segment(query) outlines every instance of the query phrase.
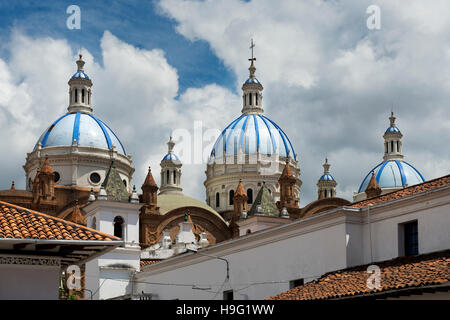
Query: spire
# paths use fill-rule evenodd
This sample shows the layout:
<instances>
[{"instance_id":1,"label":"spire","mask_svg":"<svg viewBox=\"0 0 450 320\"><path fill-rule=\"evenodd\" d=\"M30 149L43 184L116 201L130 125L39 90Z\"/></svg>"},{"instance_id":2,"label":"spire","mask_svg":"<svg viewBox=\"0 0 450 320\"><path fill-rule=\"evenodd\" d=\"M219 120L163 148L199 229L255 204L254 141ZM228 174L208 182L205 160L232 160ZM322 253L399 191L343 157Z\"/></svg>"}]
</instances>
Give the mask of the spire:
<instances>
[{"instance_id":1,"label":"spire","mask_svg":"<svg viewBox=\"0 0 450 320\"><path fill-rule=\"evenodd\" d=\"M243 186L242 179L240 179L237 187L233 197L233 205L234 207L232 219L234 221L236 221L243 217L243 215L246 216L247 208L247 202L248 198L244 188Z\"/></svg>"},{"instance_id":2,"label":"spire","mask_svg":"<svg viewBox=\"0 0 450 320\"><path fill-rule=\"evenodd\" d=\"M402 142L401 140L403 135L400 131L395 122L396 118L392 110L389 119L390 125L385 132L383 136L384 140L384 156L383 158L385 161L390 160L398 160L403 159L402 150Z\"/></svg>"},{"instance_id":3,"label":"spire","mask_svg":"<svg viewBox=\"0 0 450 320\"><path fill-rule=\"evenodd\" d=\"M157 188L157 185L152 175L151 171L151 167L149 165L148 170L148 172L146 178L144 182L143 187L146 186L150 186L154 187L156 186Z\"/></svg>"},{"instance_id":4,"label":"spire","mask_svg":"<svg viewBox=\"0 0 450 320\"><path fill-rule=\"evenodd\" d=\"M144 183L141 188L143 192L142 197L142 202L144 202L149 207L150 211L150 212L154 213L156 211L157 205L157 195L158 187L152 175L151 171L151 167L149 166L147 175L145 180Z\"/></svg>"},{"instance_id":5,"label":"spire","mask_svg":"<svg viewBox=\"0 0 450 320\"><path fill-rule=\"evenodd\" d=\"M284 169L283 170L278 181L280 185L280 200L278 204L277 204L280 210L284 207L293 208L298 208L298 204L299 200L295 194L295 185L297 181L291 170L289 162L289 157L287 157Z\"/></svg>"},{"instance_id":6,"label":"spire","mask_svg":"<svg viewBox=\"0 0 450 320\"><path fill-rule=\"evenodd\" d=\"M262 94L263 86L255 76L256 67L253 62L257 60L254 56L254 49L255 45L252 38L250 47L251 51L251 58L247 60L251 61L250 67L248 68L249 72L249 77L243 85L242 87L243 93L243 107L241 111L245 114L252 113L263 113L264 111L262 107Z\"/></svg>"},{"instance_id":7,"label":"spire","mask_svg":"<svg viewBox=\"0 0 450 320\"><path fill-rule=\"evenodd\" d=\"M48 156L46 156L43 164L40 170L41 173L49 174L53 174L53 171L51 166L48 160Z\"/></svg>"},{"instance_id":8,"label":"spire","mask_svg":"<svg viewBox=\"0 0 450 320\"><path fill-rule=\"evenodd\" d=\"M367 198L372 198L380 195L382 191L377 182L374 172L372 170L372 175L368 185L365 191Z\"/></svg>"}]
</instances>

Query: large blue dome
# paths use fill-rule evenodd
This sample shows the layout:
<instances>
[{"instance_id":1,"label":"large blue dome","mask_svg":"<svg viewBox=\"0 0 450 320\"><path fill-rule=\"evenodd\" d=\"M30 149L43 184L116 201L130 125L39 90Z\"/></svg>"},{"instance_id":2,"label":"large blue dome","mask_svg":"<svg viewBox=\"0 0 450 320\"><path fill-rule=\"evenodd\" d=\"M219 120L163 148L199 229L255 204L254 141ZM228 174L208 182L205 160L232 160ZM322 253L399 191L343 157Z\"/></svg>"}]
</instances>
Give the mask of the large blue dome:
<instances>
[{"instance_id":1,"label":"large blue dome","mask_svg":"<svg viewBox=\"0 0 450 320\"><path fill-rule=\"evenodd\" d=\"M400 188L417 184L425 182L424 178L420 172L410 164L402 160L388 160L379 164L368 173L362 182L359 188L358 193L365 191L370 180L372 171L373 171L376 177L377 182L380 188Z\"/></svg>"},{"instance_id":2,"label":"large blue dome","mask_svg":"<svg viewBox=\"0 0 450 320\"><path fill-rule=\"evenodd\" d=\"M102 121L90 114L78 112L74 113L67 113L55 121L40 137L34 149L36 150L40 142L42 148L54 146L71 146L75 139L78 146L86 146L107 149L111 149L114 145L117 151L125 155L127 155L122 144L114 132Z\"/></svg>"},{"instance_id":3,"label":"large blue dome","mask_svg":"<svg viewBox=\"0 0 450 320\"><path fill-rule=\"evenodd\" d=\"M267 117L261 114L243 114L229 124L222 132L215 143L210 157L221 157L225 154L226 156L231 155L235 155L241 152L248 155L259 153L269 155L277 153L283 157L290 157L296 160L296 155L293 147L289 139L280 127Z\"/></svg>"}]
</instances>

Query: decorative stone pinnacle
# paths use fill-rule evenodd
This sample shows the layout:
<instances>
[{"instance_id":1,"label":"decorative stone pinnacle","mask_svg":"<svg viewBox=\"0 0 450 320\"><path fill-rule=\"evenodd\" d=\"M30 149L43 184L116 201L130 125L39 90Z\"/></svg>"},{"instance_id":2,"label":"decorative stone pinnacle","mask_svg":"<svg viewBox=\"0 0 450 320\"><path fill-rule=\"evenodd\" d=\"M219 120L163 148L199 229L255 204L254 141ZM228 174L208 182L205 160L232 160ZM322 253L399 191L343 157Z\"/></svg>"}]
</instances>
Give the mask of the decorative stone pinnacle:
<instances>
[{"instance_id":1,"label":"decorative stone pinnacle","mask_svg":"<svg viewBox=\"0 0 450 320\"><path fill-rule=\"evenodd\" d=\"M393 111L391 111L391 116L389 117L390 121L390 126L393 127L395 126L395 121L396 117L394 115Z\"/></svg>"},{"instance_id":2,"label":"decorative stone pinnacle","mask_svg":"<svg viewBox=\"0 0 450 320\"><path fill-rule=\"evenodd\" d=\"M168 151L169 153L173 153L173 149L175 144L172 139L172 137L171 135L168 144L167 142L168 147Z\"/></svg>"},{"instance_id":3,"label":"decorative stone pinnacle","mask_svg":"<svg viewBox=\"0 0 450 320\"><path fill-rule=\"evenodd\" d=\"M324 170L324 174L329 174L330 164L328 164L328 160L326 157L325 162L323 165Z\"/></svg>"},{"instance_id":4,"label":"decorative stone pinnacle","mask_svg":"<svg viewBox=\"0 0 450 320\"><path fill-rule=\"evenodd\" d=\"M78 69L77 67L77 72L83 72L84 74L84 70L83 68L85 63L82 59L82 55L80 52L79 56L79 60L76 61L77 65Z\"/></svg>"}]
</instances>

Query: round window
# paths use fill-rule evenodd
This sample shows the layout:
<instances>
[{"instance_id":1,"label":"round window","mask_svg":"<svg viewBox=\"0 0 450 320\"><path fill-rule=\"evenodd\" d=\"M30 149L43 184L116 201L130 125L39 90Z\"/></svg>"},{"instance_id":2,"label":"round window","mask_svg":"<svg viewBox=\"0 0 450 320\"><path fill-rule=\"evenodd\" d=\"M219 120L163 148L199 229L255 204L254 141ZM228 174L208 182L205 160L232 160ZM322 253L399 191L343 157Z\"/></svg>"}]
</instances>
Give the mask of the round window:
<instances>
[{"instance_id":1,"label":"round window","mask_svg":"<svg viewBox=\"0 0 450 320\"><path fill-rule=\"evenodd\" d=\"M58 172L54 171L54 181L55 183L59 181L60 179L60 174Z\"/></svg>"},{"instance_id":2,"label":"round window","mask_svg":"<svg viewBox=\"0 0 450 320\"><path fill-rule=\"evenodd\" d=\"M90 181L95 184L98 184L99 183L101 179L100 175L96 172L92 173L91 173L90 177Z\"/></svg>"}]
</instances>

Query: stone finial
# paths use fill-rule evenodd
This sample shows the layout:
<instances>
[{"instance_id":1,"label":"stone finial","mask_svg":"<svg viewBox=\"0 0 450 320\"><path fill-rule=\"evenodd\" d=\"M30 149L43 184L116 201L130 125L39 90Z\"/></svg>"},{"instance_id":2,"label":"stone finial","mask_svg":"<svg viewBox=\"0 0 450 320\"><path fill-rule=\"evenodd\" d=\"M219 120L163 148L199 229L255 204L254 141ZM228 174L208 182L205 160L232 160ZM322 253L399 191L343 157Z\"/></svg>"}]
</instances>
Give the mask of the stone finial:
<instances>
[{"instance_id":1,"label":"stone finial","mask_svg":"<svg viewBox=\"0 0 450 320\"><path fill-rule=\"evenodd\" d=\"M133 187L132 194L130 198L130 202L133 203L139 203L139 198L136 191L136 186L134 185Z\"/></svg>"},{"instance_id":2,"label":"stone finial","mask_svg":"<svg viewBox=\"0 0 450 320\"><path fill-rule=\"evenodd\" d=\"M80 52L79 56L79 60L76 61L77 65L77 72L83 72L84 74L84 70L83 68L85 64L85 63L82 59L82 55Z\"/></svg>"},{"instance_id":3,"label":"stone finial","mask_svg":"<svg viewBox=\"0 0 450 320\"><path fill-rule=\"evenodd\" d=\"M10 190L15 190L15 183L13 180L12 183Z\"/></svg>"},{"instance_id":4,"label":"stone finial","mask_svg":"<svg viewBox=\"0 0 450 320\"><path fill-rule=\"evenodd\" d=\"M396 118L394 115L393 111L391 111L391 116L389 117L390 123L390 127L394 127L395 126L395 122Z\"/></svg>"},{"instance_id":5,"label":"stone finial","mask_svg":"<svg viewBox=\"0 0 450 320\"><path fill-rule=\"evenodd\" d=\"M286 207L283 207L280 214L280 217L289 219L290 218L289 215L288 211Z\"/></svg>"},{"instance_id":6,"label":"stone finial","mask_svg":"<svg viewBox=\"0 0 450 320\"><path fill-rule=\"evenodd\" d=\"M95 195L93 189L94 188L91 188L89 197L87 203L90 203L95 201L96 200Z\"/></svg>"},{"instance_id":7,"label":"stone finial","mask_svg":"<svg viewBox=\"0 0 450 320\"><path fill-rule=\"evenodd\" d=\"M325 162L323 165L324 170L324 174L328 174L330 173L329 168L330 170L330 163L329 165L328 160L326 157Z\"/></svg>"},{"instance_id":8,"label":"stone finial","mask_svg":"<svg viewBox=\"0 0 450 320\"><path fill-rule=\"evenodd\" d=\"M102 184L99 192L97 198L97 200L108 200L108 197L104 184Z\"/></svg>"},{"instance_id":9,"label":"stone finial","mask_svg":"<svg viewBox=\"0 0 450 320\"><path fill-rule=\"evenodd\" d=\"M167 144L168 146L168 153L173 153L173 149L175 145L175 143L172 139L172 136L170 136L170 138Z\"/></svg>"}]
</instances>

